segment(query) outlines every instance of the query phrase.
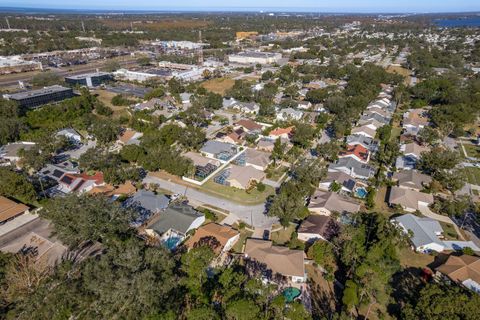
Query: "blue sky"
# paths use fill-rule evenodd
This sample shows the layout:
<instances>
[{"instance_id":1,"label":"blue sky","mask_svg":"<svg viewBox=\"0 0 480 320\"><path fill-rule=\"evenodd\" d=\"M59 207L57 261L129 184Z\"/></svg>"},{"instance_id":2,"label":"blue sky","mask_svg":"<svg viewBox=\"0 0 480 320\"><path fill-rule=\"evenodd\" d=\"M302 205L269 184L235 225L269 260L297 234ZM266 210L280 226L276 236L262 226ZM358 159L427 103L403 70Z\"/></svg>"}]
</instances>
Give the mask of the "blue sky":
<instances>
[{"instance_id":1,"label":"blue sky","mask_svg":"<svg viewBox=\"0 0 480 320\"><path fill-rule=\"evenodd\" d=\"M0 6L11 7L49 8L72 9L94 9L143 10L147 9L166 10L185 10L191 8L208 10L213 8L218 9L262 9L275 8L279 10L307 9L312 11L343 12L448 12L471 11L480 11L480 0L382 0L287 0L205 0L201 1L185 0L168 1L162 0L86 0L79 1L63 0L0 0Z\"/></svg>"}]
</instances>

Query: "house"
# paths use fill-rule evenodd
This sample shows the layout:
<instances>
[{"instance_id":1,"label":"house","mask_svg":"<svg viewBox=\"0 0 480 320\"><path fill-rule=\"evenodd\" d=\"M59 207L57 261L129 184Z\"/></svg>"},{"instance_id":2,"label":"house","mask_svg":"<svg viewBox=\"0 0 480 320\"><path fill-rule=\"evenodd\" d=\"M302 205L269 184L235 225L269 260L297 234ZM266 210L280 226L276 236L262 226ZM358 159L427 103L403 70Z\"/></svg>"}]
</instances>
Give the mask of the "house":
<instances>
[{"instance_id":1,"label":"house","mask_svg":"<svg viewBox=\"0 0 480 320\"><path fill-rule=\"evenodd\" d=\"M268 137L272 139L279 139L277 138L289 139L293 132L294 128L294 126L289 126L291 127L283 128L277 128L273 130L269 133Z\"/></svg>"},{"instance_id":2,"label":"house","mask_svg":"<svg viewBox=\"0 0 480 320\"><path fill-rule=\"evenodd\" d=\"M35 142L18 142L14 143L10 143L1 147L0 148L0 159L6 162L14 163L18 162L21 158L20 154L20 150L24 150L26 151L30 150L35 146Z\"/></svg>"},{"instance_id":3,"label":"house","mask_svg":"<svg viewBox=\"0 0 480 320\"><path fill-rule=\"evenodd\" d=\"M241 128L246 132L250 134L259 133L263 130L263 126L252 120L248 119L241 119L234 124L235 128Z\"/></svg>"},{"instance_id":4,"label":"house","mask_svg":"<svg viewBox=\"0 0 480 320\"><path fill-rule=\"evenodd\" d=\"M306 281L307 277L304 264L304 252L301 250L292 250L286 247L278 246L274 246L272 242L258 239L247 239L244 254L246 259L252 259L265 265L267 269L271 270L270 279L274 274L279 274L295 283L302 283Z\"/></svg>"},{"instance_id":5,"label":"house","mask_svg":"<svg viewBox=\"0 0 480 320\"><path fill-rule=\"evenodd\" d=\"M397 182L400 188L404 188L411 189L416 191L420 191L426 187L432 182L432 178L428 175L423 174L415 170L405 170L407 171L395 172L392 178L393 181Z\"/></svg>"},{"instance_id":6,"label":"house","mask_svg":"<svg viewBox=\"0 0 480 320\"><path fill-rule=\"evenodd\" d=\"M410 170L414 169L416 167L417 163L421 158L421 153L429 150L428 148L420 145L415 142L400 145L400 151L404 155L397 157L395 165L397 169Z\"/></svg>"},{"instance_id":7,"label":"house","mask_svg":"<svg viewBox=\"0 0 480 320\"><path fill-rule=\"evenodd\" d=\"M69 161L66 161L60 164L47 164L44 168L39 171L39 175L44 178L50 179L52 181L59 182L59 181L63 176L63 175L68 173L71 174L77 174L80 172L78 167L79 166Z\"/></svg>"},{"instance_id":8,"label":"house","mask_svg":"<svg viewBox=\"0 0 480 320\"><path fill-rule=\"evenodd\" d=\"M436 268L436 274L444 277L455 283L460 284L469 289L477 293L480 293L480 257L467 255L464 254L460 256L450 255L446 262Z\"/></svg>"},{"instance_id":9,"label":"house","mask_svg":"<svg viewBox=\"0 0 480 320\"><path fill-rule=\"evenodd\" d=\"M85 173L77 174L73 174L67 173L62 176L58 181L59 185L55 187L55 193L59 192L64 194L68 194L74 192L82 193L90 191L92 188L103 185L105 184L102 172L96 172L95 174L89 175Z\"/></svg>"},{"instance_id":10,"label":"house","mask_svg":"<svg viewBox=\"0 0 480 320\"><path fill-rule=\"evenodd\" d=\"M419 109L411 109L404 113L402 125L406 134L417 135L424 127L429 125L428 108L423 108Z\"/></svg>"},{"instance_id":11,"label":"house","mask_svg":"<svg viewBox=\"0 0 480 320\"><path fill-rule=\"evenodd\" d=\"M256 150L254 149L248 148L245 152L245 164L246 166L250 166L260 171L264 171L272 161L270 158L271 154L267 152Z\"/></svg>"},{"instance_id":12,"label":"house","mask_svg":"<svg viewBox=\"0 0 480 320\"><path fill-rule=\"evenodd\" d=\"M218 159L222 161L226 161L233 157L237 153L238 149L234 144L222 142L221 141L209 140L204 145L200 150L202 154L209 158Z\"/></svg>"},{"instance_id":13,"label":"house","mask_svg":"<svg viewBox=\"0 0 480 320\"><path fill-rule=\"evenodd\" d=\"M383 122L378 120L374 118L376 117L371 117L368 119L364 119L364 117L362 117L358 123L359 126L366 127L371 129L376 130L384 126L386 124Z\"/></svg>"},{"instance_id":14,"label":"house","mask_svg":"<svg viewBox=\"0 0 480 320\"><path fill-rule=\"evenodd\" d=\"M228 226L222 225L215 223L209 223L200 227L196 230L194 235L189 238L185 243L185 244L189 249L193 248L197 245L202 243L202 239L209 239L213 238L218 242L218 246L211 248L218 254L222 252L227 252L233 247L240 237L240 233L236 230ZM209 240L207 243L212 244Z\"/></svg>"},{"instance_id":15,"label":"house","mask_svg":"<svg viewBox=\"0 0 480 320\"><path fill-rule=\"evenodd\" d=\"M278 121L283 121L300 120L303 116L303 112L301 111L296 110L292 108L284 108L286 109L281 109L277 112L276 119Z\"/></svg>"},{"instance_id":16,"label":"house","mask_svg":"<svg viewBox=\"0 0 480 320\"><path fill-rule=\"evenodd\" d=\"M141 144L139 139L143 136L143 133L139 132L134 131L136 130L126 129L120 135L118 139L118 143L123 146L128 145L137 145Z\"/></svg>"},{"instance_id":17,"label":"house","mask_svg":"<svg viewBox=\"0 0 480 320\"><path fill-rule=\"evenodd\" d=\"M351 146L347 146L347 149L339 152L338 157L341 158L345 158L349 157L363 163L368 163L370 156L369 150L359 144Z\"/></svg>"},{"instance_id":18,"label":"house","mask_svg":"<svg viewBox=\"0 0 480 320\"><path fill-rule=\"evenodd\" d=\"M409 189L398 187L392 187L390 191L389 200L389 205L398 205L402 207L402 209L408 212L414 212L419 210L420 206L427 206L433 203L434 200L431 194L424 193Z\"/></svg>"},{"instance_id":19,"label":"house","mask_svg":"<svg viewBox=\"0 0 480 320\"><path fill-rule=\"evenodd\" d=\"M317 189L313 195L311 196L309 206L308 204L308 209L312 212L317 214L330 216L333 212L346 213L354 213L360 211L360 203L351 198L333 192Z\"/></svg>"},{"instance_id":20,"label":"house","mask_svg":"<svg viewBox=\"0 0 480 320\"><path fill-rule=\"evenodd\" d=\"M439 238L443 234L443 229L438 221L430 218L422 217L418 217L412 214L406 214L392 219L392 222L398 225L404 233L410 236L410 239L416 251L424 253L428 253L432 251L441 252L443 251L445 247L443 243Z\"/></svg>"},{"instance_id":21,"label":"house","mask_svg":"<svg viewBox=\"0 0 480 320\"><path fill-rule=\"evenodd\" d=\"M387 110L379 106L375 105L367 109L364 113L365 116L372 116L376 115L380 116L384 118L389 118L391 117L391 113Z\"/></svg>"},{"instance_id":22,"label":"house","mask_svg":"<svg viewBox=\"0 0 480 320\"><path fill-rule=\"evenodd\" d=\"M227 109L232 108L233 108L234 105L238 103L239 102L232 98L226 99L224 98L222 102L222 107Z\"/></svg>"},{"instance_id":23,"label":"house","mask_svg":"<svg viewBox=\"0 0 480 320\"><path fill-rule=\"evenodd\" d=\"M338 159L335 163L330 164L328 170L330 172L340 171L345 173L353 177L366 180L374 176L376 171L373 167L367 164L362 163L352 158L348 157L346 158L342 158Z\"/></svg>"},{"instance_id":24,"label":"house","mask_svg":"<svg viewBox=\"0 0 480 320\"><path fill-rule=\"evenodd\" d=\"M335 231L337 227L334 220L328 216L322 215L309 215L306 219L302 221L297 231L298 239L305 242L312 242L318 240L329 240Z\"/></svg>"},{"instance_id":25,"label":"house","mask_svg":"<svg viewBox=\"0 0 480 320\"><path fill-rule=\"evenodd\" d=\"M355 178L345 173L340 171L341 172L328 172L326 177L319 182L319 188L323 190L329 190L333 182L338 183L341 187L341 191L348 193L353 193L358 183Z\"/></svg>"},{"instance_id":26,"label":"house","mask_svg":"<svg viewBox=\"0 0 480 320\"><path fill-rule=\"evenodd\" d=\"M243 103L245 102L237 102L230 107L237 110L238 110L242 113L247 114L258 114L260 107L259 105L253 102Z\"/></svg>"},{"instance_id":27,"label":"house","mask_svg":"<svg viewBox=\"0 0 480 320\"><path fill-rule=\"evenodd\" d=\"M73 143L77 144L81 143L82 139L82 136L74 129L70 128L66 128L66 129L61 130L56 133L56 137L60 137L62 136L66 138L69 141Z\"/></svg>"},{"instance_id":28,"label":"house","mask_svg":"<svg viewBox=\"0 0 480 320\"><path fill-rule=\"evenodd\" d=\"M374 139L376 135L376 130L368 126L362 126L358 127L352 128L351 133L353 134L360 135Z\"/></svg>"},{"instance_id":29,"label":"house","mask_svg":"<svg viewBox=\"0 0 480 320\"><path fill-rule=\"evenodd\" d=\"M312 108L312 103L308 101L302 101L298 102L297 108L303 110L308 110Z\"/></svg>"},{"instance_id":30,"label":"house","mask_svg":"<svg viewBox=\"0 0 480 320\"><path fill-rule=\"evenodd\" d=\"M219 141L232 144L242 145L245 143L245 139L247 135L247 133L243 130L244 129L240 127L235 129L231 132L225 135L218 139Z\"/></svg>"},{"instance_id":31,"label":"house","mask_svg":"<svg viewBox=\"0 0 480 320\"><path fill-rule=\"evenodd\" d=\"M367 149L372 153L377 151L379 146L377 141L371 138L367 137L363 135L348 135L346 139L346 143L349 147L350 146L360 145Z\"/></svg>"},{"instance_id":32,"label":"house","mask_svg":"<svg viewBox=\"0 0 480 320\"><path fill-rule=\"evenodd\" d=\"M185 93L185 92L180 94L180 100L183 105L187 105L190 104L190 99L192 95L191 93Z\"/></svg>"},{"instance_id":33,"label":"house","mask_svg":"<svg viewBox=\"0 0 480 320\"><path fill-rule=\"evenodd\" d=\"M202 225L205 221L205 217L190 206L183 204L169 206L166 210L155 216L153 220L149 222L145 229L146 233L152 236L161 235L169 231L173 231L174 233L185 237L188 231L196 229Z\"/></svg>"},{"instance_id":34,"label":"house","mask_svg":"<svg viewBox=\"0 0 480 320\"><path fill-rule=\"evenodd\" d=\"M1 225L25 213L29 213L29 207L21 203L18 203L5 197L1 196L0 197L0 225Z\"/></svg>"},{"instance_id":35,"label":"house","mask_svg":"<svg viewBox=\"0 0 480 320\"><path fill-rule=\"evenodd\" d=\"M131 197L124 202L124 206L129 208L134 209L149 216L156 213L160 212L164 210L168 207L170 200L169 198L162 194L157 194L151 191L147 190L139 190Z\"/></svg>"},{"instance_id":36,"label":"house","mask_svg":"<svg viewBox=\"0 0 480 320\"><path fill-rule=\"evenodd\" d=\"M262 171L258 170L251 166L243 166L233 165L228 168L228 176L225 181L227 185L236 188L245 190L251 187L252 183L259 182L263 181L267 175Z\"/></svg>"}]
</instances>

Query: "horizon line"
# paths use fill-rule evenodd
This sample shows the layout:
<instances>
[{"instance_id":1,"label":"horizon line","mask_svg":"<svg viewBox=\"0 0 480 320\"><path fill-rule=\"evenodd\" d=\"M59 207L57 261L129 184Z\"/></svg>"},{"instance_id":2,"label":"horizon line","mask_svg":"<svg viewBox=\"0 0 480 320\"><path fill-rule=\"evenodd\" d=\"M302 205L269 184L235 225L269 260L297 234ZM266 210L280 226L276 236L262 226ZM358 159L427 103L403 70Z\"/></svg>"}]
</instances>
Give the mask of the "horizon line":
<instances>
[{"instance_id":1,"label":"horizon line","mask_svg":"<svg viewBox=\"0 0 480 320\"><path fill-rule=\"evenodd\" d=\"M88 12L100 12L104 13L113 12L117 13L126 12L139 12L144 13L148 12L157 13L163 12L174 13L195 13L222 12L226 13L230 12L243 13L304 13L327 14L393 14L397 15L406 14L412 15L433 14L480 14L480 10L467 11L463 10L457 11L380 11L358 10L346 11L340 10L324 11L320 8L314 7L192 7L182 6L178 7L154 8L142 8L138 9L132 8L78 8L62 7L48 6L44 7L24 6L0 6L0 13L7 12L3 10L15 11L28 10L40 10L44 11L51 10L57 11Z\"/></svg>"}]
</instances>

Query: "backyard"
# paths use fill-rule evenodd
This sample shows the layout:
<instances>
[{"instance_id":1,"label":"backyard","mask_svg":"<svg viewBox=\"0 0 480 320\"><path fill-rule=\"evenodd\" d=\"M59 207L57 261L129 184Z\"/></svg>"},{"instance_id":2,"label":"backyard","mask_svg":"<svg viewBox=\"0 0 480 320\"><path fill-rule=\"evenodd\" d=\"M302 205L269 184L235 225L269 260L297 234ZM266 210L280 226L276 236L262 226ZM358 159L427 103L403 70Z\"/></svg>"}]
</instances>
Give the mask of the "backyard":
<instances>
[{"instance_id":1,"label":"backyard","mask_svg":"<svg viewBox=\"0 0 480 320\"><path fill-rule=\"evenodd\" d=\"M297 225L295 224L291 224L286 228L282 228L284 227L273 225L272 230L278 229L278 230L271 233L270 240L272 240L275 244L279 245L283 245L288 242L290 241L292 233L296 231Z\"/></svg>"},{"instance_id":2,"label":"backyard","mask_svg":"<svg viewBox=\"0 0 480 320\"><path fill-rule=\"evenodd\" d=\"M470 184L479 185L480 185L480 168L474 167L465 167L463 170L466 176L467 180Z\"/></svg>"}]
</instances>

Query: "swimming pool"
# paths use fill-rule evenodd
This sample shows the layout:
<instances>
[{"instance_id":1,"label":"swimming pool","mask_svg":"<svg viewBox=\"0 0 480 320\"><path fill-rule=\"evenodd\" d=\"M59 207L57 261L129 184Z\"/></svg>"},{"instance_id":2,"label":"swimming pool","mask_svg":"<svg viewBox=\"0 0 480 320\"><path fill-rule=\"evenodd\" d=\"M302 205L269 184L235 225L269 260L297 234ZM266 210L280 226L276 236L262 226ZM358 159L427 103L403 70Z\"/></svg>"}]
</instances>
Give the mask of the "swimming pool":
<instances>
[{"instance_id":1,"label":"swimming pool","mask_svg":"<svg viewBox=\"0 0 480 320\"><path fill-rule=\"evenodd\" d=\"M180 237L172 236L169 237L163 241L163 245L169 250L171 251L175 249L182 240Z\"/></svg>"},{"instance_id":2,"label":"swimming pool","mask_svg":"<svg viewBox=\"0 0 480 320\"><path fill-rule=\"evenodd\" d=\"M292 302L298 297L302 294L301 293L300 289L293 287L287 287L283 292L283 294L285 298L288 303Z\"/></svg>"},{"instance_id":3,"label":"swimming pool","mask_svg":"<svg viewBox=\"0 0 480 320\"><path fill-rule=\"evenodd\" d=\"M366 189L364 188L357 188L355 192L356 196L363 199L364 198L368 195L368 193Z\"/></svg>"}]
</instances>

